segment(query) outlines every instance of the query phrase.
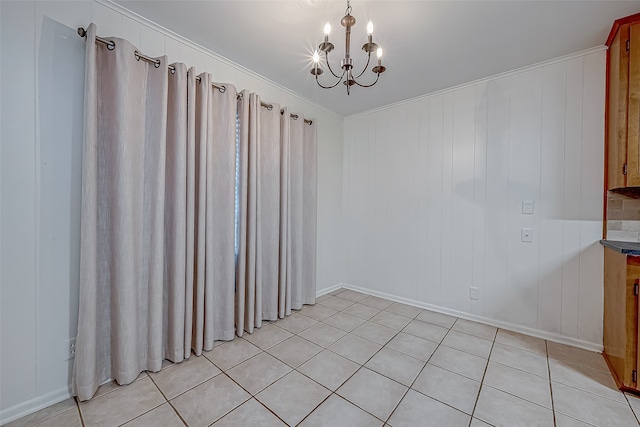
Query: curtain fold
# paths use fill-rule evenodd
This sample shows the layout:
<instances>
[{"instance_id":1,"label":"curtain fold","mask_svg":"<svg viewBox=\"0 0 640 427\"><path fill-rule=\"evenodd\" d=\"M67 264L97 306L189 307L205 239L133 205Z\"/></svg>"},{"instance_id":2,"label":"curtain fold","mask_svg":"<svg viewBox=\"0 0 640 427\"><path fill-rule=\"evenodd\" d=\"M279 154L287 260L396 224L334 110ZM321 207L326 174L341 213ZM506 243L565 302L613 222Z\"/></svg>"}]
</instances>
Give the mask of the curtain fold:
<instances>
[{"instance_id":1,"label":"curtain fold","mask_svg":"<svg viewBox=\"0 0 640 427\"><path fill-rule=\"evenodd\" d=\"M212 76L176 62L169 73L166 57L158 58L158 64L136 58L136 48L124 39L114 39L114 50L96 41L96 27L92 23L87 30L86 50L81 235L81 260L78 328L72 385L80 401L91 398L101 383L113 378L120 384L132 383L141 371L159 371L164 358L177 363L213 348L215 340L229 340L260 327L264 320L275 320L290 314L292 309L315 303L316 211L316 125L308 125L274 103L263 106L259 95L243 90L240 100L233 85L212 86ZM235 253L236 189L238 197L238 254ZM236 172L236 154L240 161Z\"/></svg>"},{"instance_id":2,"label":"curtain fold","mask_svg":"<svg viewBox=\"0 0 640 427\"><path fill-rule=\"evenodd\" d=\"M315 304L316 184L316 124L307 124L300 115L292 115L287 107L280 110L278 104L261 104L259 96L244 90L238 104L238 118L240 126L240 180L239 184L240 218L239 252L237 265L236 324L238 336L245 331L250 333L261 326L263 320L274 320L289 315L292 309L301 309L302 304Z\"/></svg>"},{"instance_id":3,"label":"curtain fold","mask_svg":"<svg viewBox=\"0 0 640 427\"><path fill-rule=\"evenodd\" d=\"M122 39L111 39L117 44L113 50L95 42L96 27L92 23L87 30L85 86L85 117L82 190L80 298L73 389L81 401L91 398L101 383L112 378L121 384L131 383L143 370L159 371L164 358L176 362L213 348L214 340L231 340L234 336L235 253L234 244L236 91L232 85L224 85L225 91L212 87L210 74L201 74L197 84L194 68L187 71L185 64L173 64L175 72L167 72L167 57L159 58L159 65L135 59L135 46Z\"/></svg>"},{"instance_id":4,"label":"curtain fold","mask_svg":"<svg viewBox=\"0 0 640 427\"><path fill-rule=\"evenodd\" d=\"M260 132L261 101L259 96L244 89L238 102L239 139L240 173L238 186L239 208L239 242L236 272L236 334L241 337L245 331L252 333L255 327L261 327L262 317L262 292L256 281L256 259L257 245L256 228L257 224L258 146L258 136Z\"/></svg>"},{"instance_id":5,"label":"curtain fold","mask_svg":"<svg viewBox=\"0 0 640 427\"><path fill-rule=\"evenodd\" d=\"M164 327L164 221L165 165L168 95L167 57L159 58L161 68L134 59L135 47L124 40L113 38L118 48L110 52L104 44L95 44L95 25L91 25L88 32L86 58L85 131L83 153L80 294L79 319L74 374L75 389L82 400L90 399L100 383L110 378L116 378L121 383L128 383L134 380L142 370L159 370L163 359L166 331Z\"/></svg>"}]
</instances>

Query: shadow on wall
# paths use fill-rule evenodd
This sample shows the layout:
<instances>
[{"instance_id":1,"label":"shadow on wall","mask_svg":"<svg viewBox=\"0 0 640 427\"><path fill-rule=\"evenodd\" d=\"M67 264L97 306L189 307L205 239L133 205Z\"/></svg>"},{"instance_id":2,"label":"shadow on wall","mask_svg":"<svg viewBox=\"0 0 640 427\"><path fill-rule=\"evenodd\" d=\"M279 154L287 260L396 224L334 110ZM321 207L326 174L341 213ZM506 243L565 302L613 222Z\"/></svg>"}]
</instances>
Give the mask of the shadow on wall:
<instances>
[{"instance_id":1,"label":"shadow on wall","mask_svg":"<svg viewBox=\"0 0 640 427\"><path fill-rule=\"evenodd\" d=\"M39 164L35 165L39 173L39 250L38 323L41 350L48 348L59 349L53 357L57 369L68 364L68 384L70 380L73 358L68 363L70 341L77 333L80 251L81 183L83 125L85 41L76 34L77 31L44 16L38 54L38 79L37 96L39 119Z\"/></svg>"}]
</instances>

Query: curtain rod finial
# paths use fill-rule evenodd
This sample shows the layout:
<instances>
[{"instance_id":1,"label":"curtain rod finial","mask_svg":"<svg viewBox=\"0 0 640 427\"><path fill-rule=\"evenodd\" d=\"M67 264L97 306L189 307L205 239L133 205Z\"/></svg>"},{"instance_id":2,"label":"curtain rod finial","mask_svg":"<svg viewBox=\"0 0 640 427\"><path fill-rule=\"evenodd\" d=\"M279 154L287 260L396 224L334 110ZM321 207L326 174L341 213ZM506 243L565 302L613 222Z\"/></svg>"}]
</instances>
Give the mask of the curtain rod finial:
<instances>
[{"instance_id":1,"label":"curtain rod finial","mask_svg":"<svg viewBox=\"0 0 640 427\"><path fill-rule=\"evenodd\" d=\"M79 36L84 38L86 35L86 30L82 27L78 27L77 32Z\"/></svg>"}]
</instances>

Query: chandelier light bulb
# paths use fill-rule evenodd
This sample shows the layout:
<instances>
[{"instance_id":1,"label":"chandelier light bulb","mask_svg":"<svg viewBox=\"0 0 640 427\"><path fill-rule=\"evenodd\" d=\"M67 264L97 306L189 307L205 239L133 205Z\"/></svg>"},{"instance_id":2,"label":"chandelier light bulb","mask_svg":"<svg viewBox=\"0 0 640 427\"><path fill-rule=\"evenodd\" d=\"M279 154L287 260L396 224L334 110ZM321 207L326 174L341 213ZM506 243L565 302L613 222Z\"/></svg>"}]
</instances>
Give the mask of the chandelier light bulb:
<instances>
[{"instance_id":1,"label":"chandelier light bulb","mask_svg":"<svg viewBox=\"0 0 640 427\"><path fill-rule=\"evenodd\" d=\"M377 50L377 55L378 59L382 57L383 53L383 50L380 46Z\"/></svg>"},{"instance_id":2,"label":"chandelier light bulb","mask_svg":"<svg viewBox=\"0 0 640 427\"><path fill-rule=\"evenodd\" d=\"M367 25L367 33L368 35L372 35L373 31L373 25L372 21L369 21Z\"/></svg>"},{"instance_id":3,"label":"chandelier light bulb","mask_svg":"<svg viewBox=\"0 0 640 427\"><path fill-rule=\"evenodd\" d=\"M331 30L331 26L329 22L326 22L325 26L324 27L324 35L328 36L330 34Z\"/></svg>"},{"instance_id":4,"label":"chandelier light bulb","mask_svg":"<svg viewBox=\"0 0 640 427\"><path fill-rule=\"evenodd\" d=\"M318 52L316 49L313 54L313 61L315 64L319 63L320 59L320 57Z\"/></svg>"}]
</instances>

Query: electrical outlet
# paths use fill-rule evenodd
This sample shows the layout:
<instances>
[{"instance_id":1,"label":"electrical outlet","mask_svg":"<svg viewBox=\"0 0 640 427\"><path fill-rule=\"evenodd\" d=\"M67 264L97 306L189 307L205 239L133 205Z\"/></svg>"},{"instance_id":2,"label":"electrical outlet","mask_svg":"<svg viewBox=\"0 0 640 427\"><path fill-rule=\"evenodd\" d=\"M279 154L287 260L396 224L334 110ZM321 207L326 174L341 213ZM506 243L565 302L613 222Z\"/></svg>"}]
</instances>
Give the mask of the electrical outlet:
<instances>
[{"instance_id":1,"label":"electrical outlet","mask_svg":"<svg viewBox=\"0 0 640 427\"><path fill-rule=\"evenodd\" d=\"M471 286L470 288L469 286L469 298L473 300L478 300L479 298L479 289L480 288Z\"/></svg>"},{"instance_id":2,"label":"electrical outlet","mask_svg":"<svg viewBox=\"0 0 640 427\"><path fill-rule=\"evenodd\" d=\"M67 342L68 354L67 360L71 360L75 357L76 347L76 339L75 337L67 340L65 341Z\"/></svg>"}]
</instances>

